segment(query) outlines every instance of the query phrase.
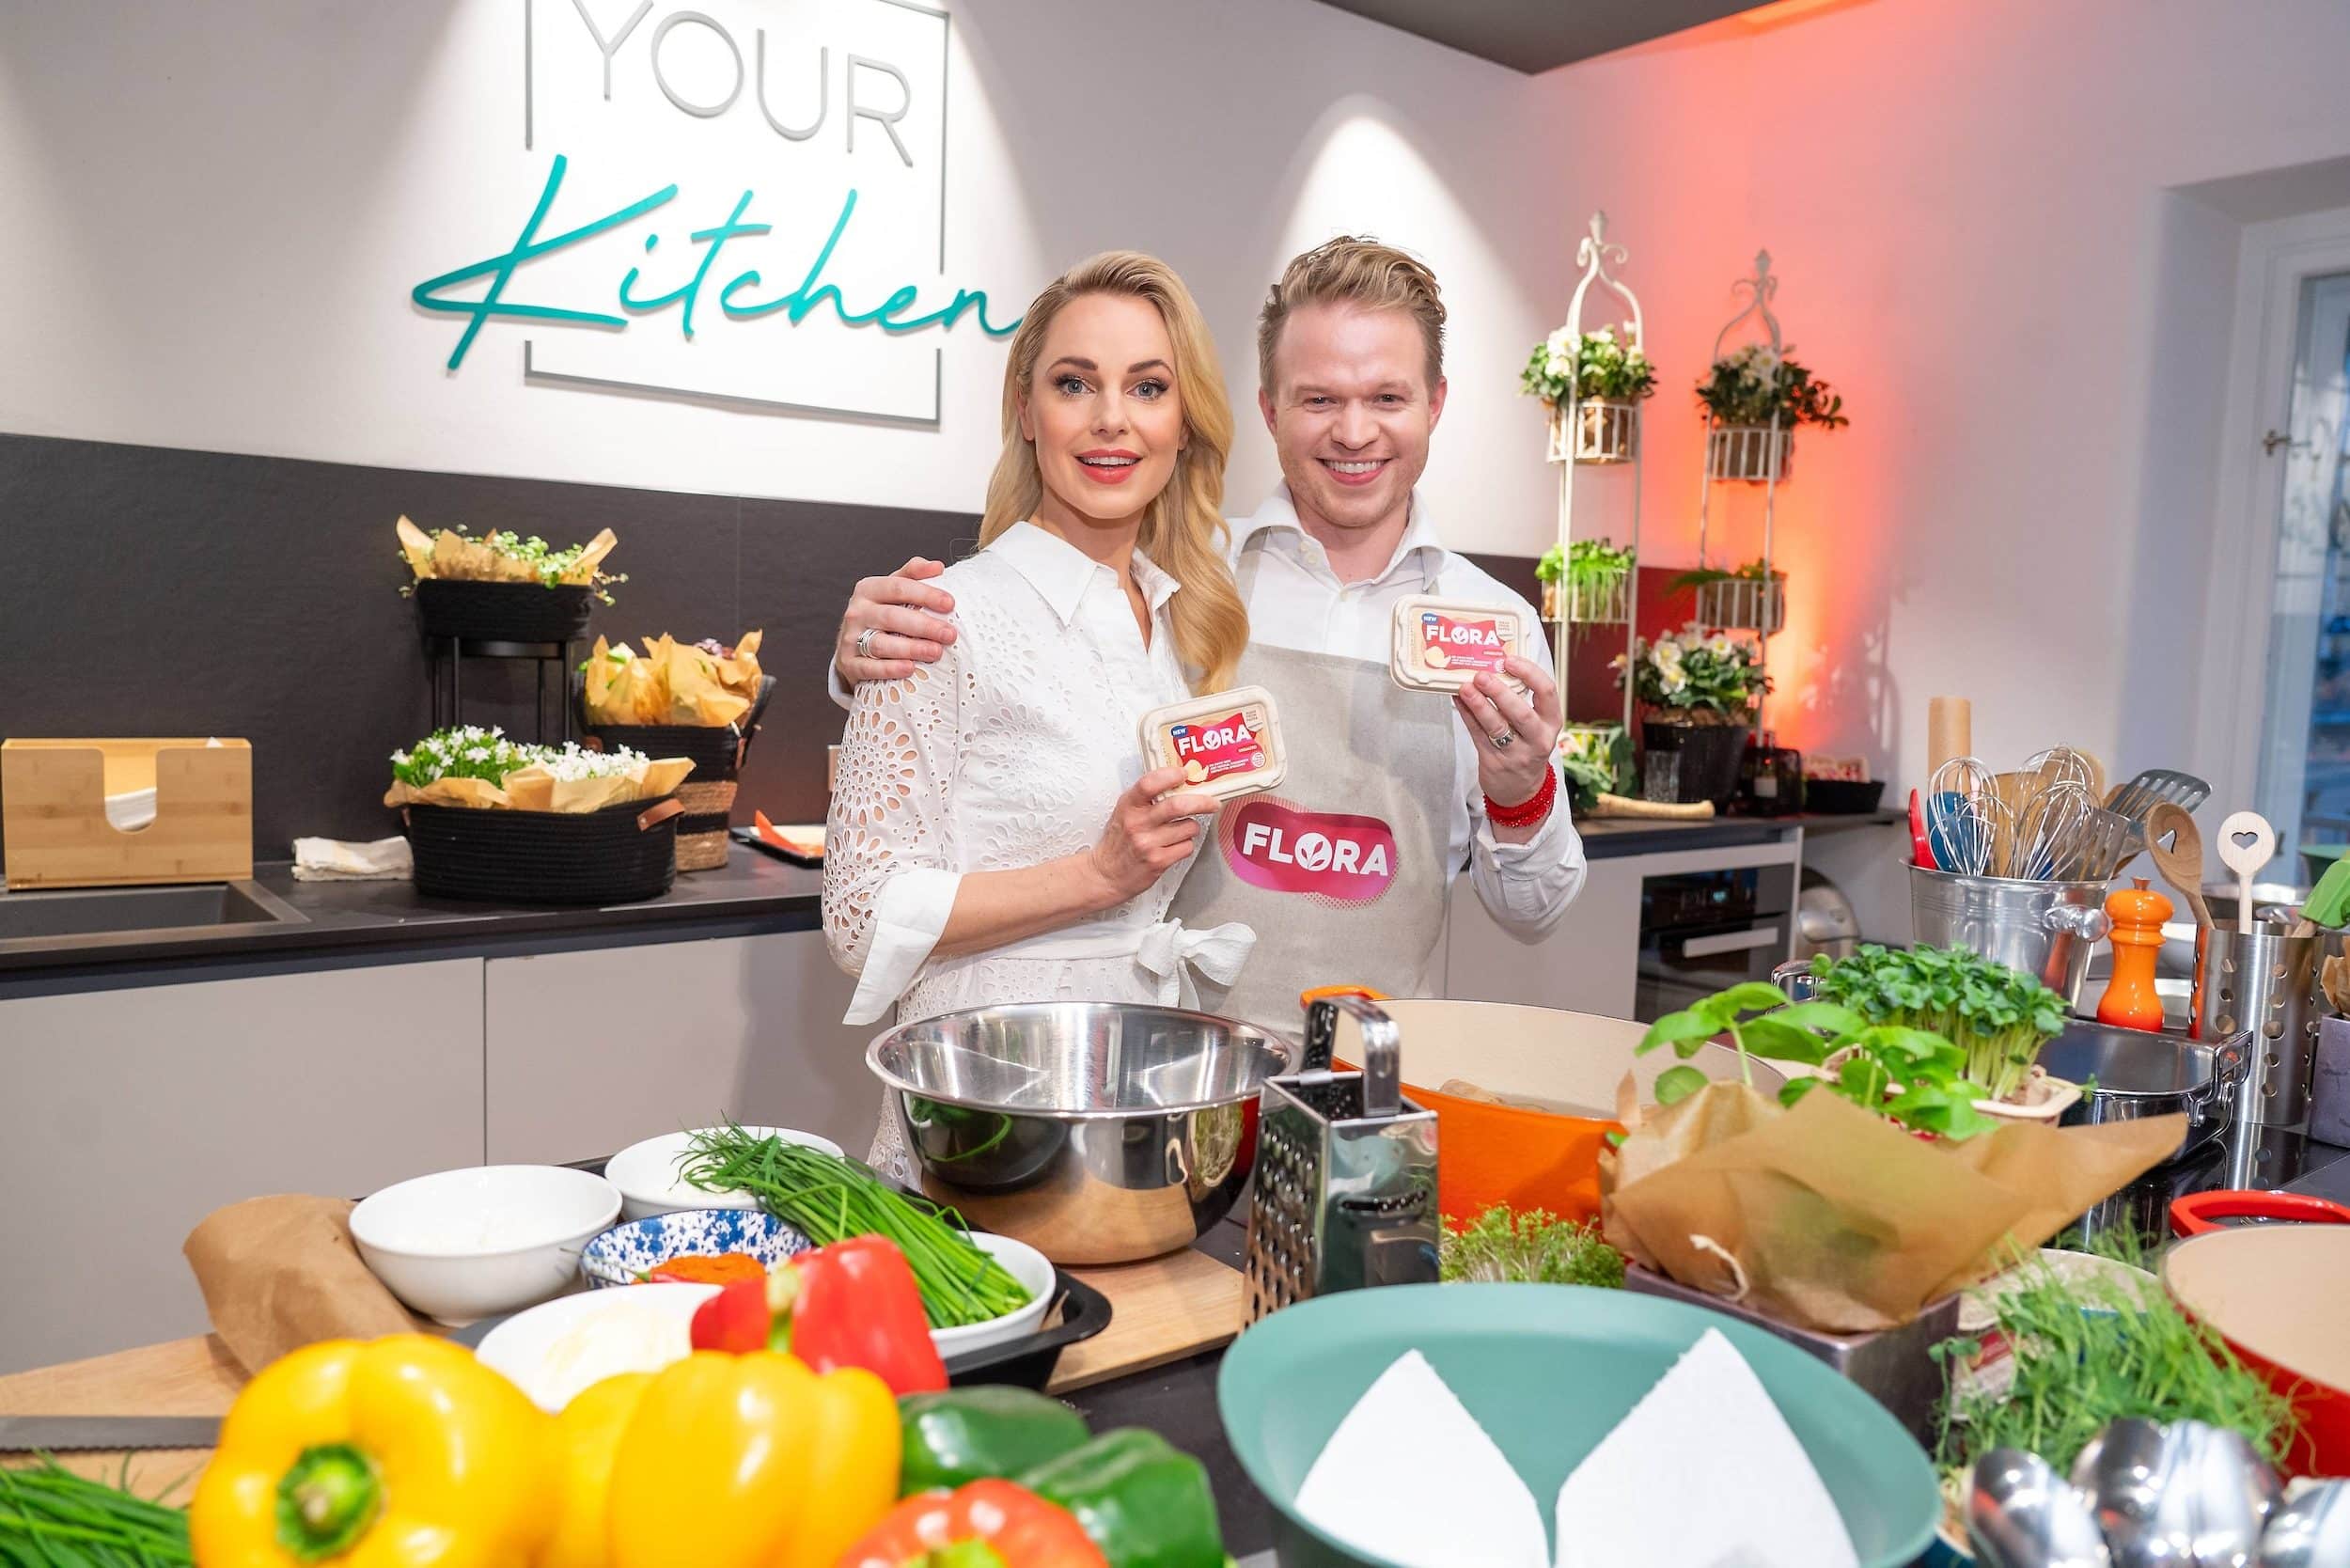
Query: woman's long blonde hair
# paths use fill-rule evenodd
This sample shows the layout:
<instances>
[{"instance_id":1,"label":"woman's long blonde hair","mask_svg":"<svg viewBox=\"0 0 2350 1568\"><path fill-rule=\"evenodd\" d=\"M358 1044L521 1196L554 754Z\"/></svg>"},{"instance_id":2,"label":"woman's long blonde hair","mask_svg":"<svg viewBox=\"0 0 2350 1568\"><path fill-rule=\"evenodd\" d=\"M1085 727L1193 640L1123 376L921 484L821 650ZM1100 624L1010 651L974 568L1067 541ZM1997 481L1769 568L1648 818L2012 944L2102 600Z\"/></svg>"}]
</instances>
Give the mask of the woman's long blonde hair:
<instances>
[{"instance_id":1,"label":"woman's long blonde hair","mask_svg":"<svg viewBox=\"0 0 2350 1568\"><path fill-rule=\"evenodd\" d=\"M1211 335L1188 289L1166 263L1139 252L1112 250L1082 261L1047 286L1031 304L1011 341L1003 394L1004 446L989 484L979 541L982 546L1033 514L1044 493L1034 447L1021 432L1019 417L1050 323L1062 306L1082 295L1113 294L1143 299L1158 309L1174 349L1174 376L1187 438L1167 487L1148 505L1136 547L1183 586L1168 603L1175 646L1198 692L1229 687L1248 635L1247 614L1230 572L1222 503L1225 468L1233 435L1233 419Z\"/></svg>"}]
</instances>

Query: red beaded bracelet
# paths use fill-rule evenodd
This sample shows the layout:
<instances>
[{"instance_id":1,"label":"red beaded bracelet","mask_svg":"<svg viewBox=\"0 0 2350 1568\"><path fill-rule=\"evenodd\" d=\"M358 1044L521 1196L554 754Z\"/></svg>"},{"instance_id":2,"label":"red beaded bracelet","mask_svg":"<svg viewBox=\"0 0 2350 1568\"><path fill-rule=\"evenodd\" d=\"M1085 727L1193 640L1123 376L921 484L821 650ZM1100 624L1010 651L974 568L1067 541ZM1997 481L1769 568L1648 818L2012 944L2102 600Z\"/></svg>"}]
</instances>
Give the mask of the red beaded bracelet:
<instances>
[{"instance_id":1,"label":"red beaded bracelet","mask_svg":"<svg viewBox=\"0 0 2350 1568\"><path fill-rule=\"evenodd\" d=\"M1548 815L1554 806L1558 791L1558 776L1555 769L1546 768L1542 784L1534 795L1514 807L1504 806L1496 802L1488 793L1484 798L1489 821L1496 826L1522 827L1540 823Z\"/></svg>"}]
</instances>

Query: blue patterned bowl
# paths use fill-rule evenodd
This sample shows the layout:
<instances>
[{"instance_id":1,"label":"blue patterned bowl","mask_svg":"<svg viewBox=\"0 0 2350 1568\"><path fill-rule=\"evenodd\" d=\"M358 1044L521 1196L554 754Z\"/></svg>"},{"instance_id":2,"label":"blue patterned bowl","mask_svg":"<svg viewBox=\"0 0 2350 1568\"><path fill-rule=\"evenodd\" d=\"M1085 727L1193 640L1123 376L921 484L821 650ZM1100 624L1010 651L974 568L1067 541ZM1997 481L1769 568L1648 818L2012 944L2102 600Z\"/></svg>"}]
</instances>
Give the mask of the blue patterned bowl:
<instances>
[{"instance_id":1,"label":"blue patterned bowl","mask_svg":"<svg viewBox=\"0 0 2350 1568\"><path fill-rule=\"evenodd\" d=\"M682 1256L746 1252L769 1267L813 1246L800 1231L762 1211L731 1209L677 1211L625 1223L601 1232L588 1243L581 1255L581 1270L593 1289L635 1284L644 1273Z\"/></svg>"}]
</instances>

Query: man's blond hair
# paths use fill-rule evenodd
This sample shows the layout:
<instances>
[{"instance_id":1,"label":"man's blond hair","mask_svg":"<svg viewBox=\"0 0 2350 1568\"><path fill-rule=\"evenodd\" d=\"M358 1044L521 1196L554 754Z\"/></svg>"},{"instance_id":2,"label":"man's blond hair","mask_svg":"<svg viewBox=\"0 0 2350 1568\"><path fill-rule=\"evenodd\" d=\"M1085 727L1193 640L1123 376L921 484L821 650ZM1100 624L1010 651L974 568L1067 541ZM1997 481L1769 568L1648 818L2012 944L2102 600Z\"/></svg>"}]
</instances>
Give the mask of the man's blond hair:
<instances>
[{"instance_id":1,"label":"man's blond hair","mask_svg":"<svg viewBox=\"0 0 2350 1568\"><path fill-rule=\"evenodd\" d=\"M1432 389L1442 379L1443 332L1447 314L1434 273L1423 263L1401 250L1366 237L1340 235L1295 257L1270 290L1261 314L1258 339L1261 384L1268 396L1275 392L1274 357L1289 314L1308 305L1349 305L1367 309L1394 309L1408 313L1418 326L1425 342L1428 384Z\"/></svg>"}]
</instances>

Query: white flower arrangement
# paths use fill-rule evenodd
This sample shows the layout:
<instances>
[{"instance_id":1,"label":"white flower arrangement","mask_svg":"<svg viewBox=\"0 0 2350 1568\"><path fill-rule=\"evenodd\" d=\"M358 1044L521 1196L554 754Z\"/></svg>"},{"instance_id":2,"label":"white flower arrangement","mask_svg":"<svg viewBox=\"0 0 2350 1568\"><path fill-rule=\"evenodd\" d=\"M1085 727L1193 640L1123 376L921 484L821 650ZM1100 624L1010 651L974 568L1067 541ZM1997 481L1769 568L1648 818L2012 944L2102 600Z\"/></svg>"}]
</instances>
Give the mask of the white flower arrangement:
<instances>
[{"instance_id":1,"label":"white flower arrangement","mask_svg":"<svg viewBox=\"0 0 2350 1568\"><path fill-rule=\"evenodd\" d=\"M435 731L407 750L391 753L395 780L420 789L443 778L477 778L499 785L509 774L535 766L545 767L554 777L565 782L630 774L649 760L644 754L623 746L608 753L588 751L568 741L561 748L513 742L505 737L502 729L467 726Z\"/></svg>"},{"instance_id":2,"label":"white flower arrangement","mask_svg":"<svg viewBox=\"0 0 2350 1568\"><path fill-rule=\"evenodd\" d=\"M1628 665L1634 670L1637 695L1641 700L1669 709L1705 709L1726 715L1740 715L1752 709L1771 684L1759 669L1760 650L1756 646L1691 621L1678 634L1665 633L1653 641L1634 637L1630 656L1619 655L1610 662L1619 688L1623 684Z\"/></svg>"}]
</instances>

